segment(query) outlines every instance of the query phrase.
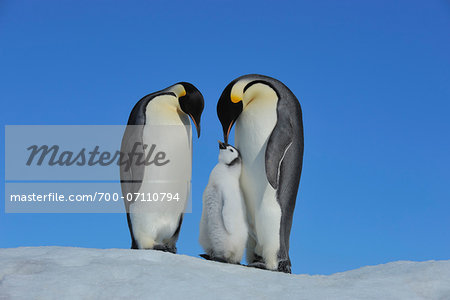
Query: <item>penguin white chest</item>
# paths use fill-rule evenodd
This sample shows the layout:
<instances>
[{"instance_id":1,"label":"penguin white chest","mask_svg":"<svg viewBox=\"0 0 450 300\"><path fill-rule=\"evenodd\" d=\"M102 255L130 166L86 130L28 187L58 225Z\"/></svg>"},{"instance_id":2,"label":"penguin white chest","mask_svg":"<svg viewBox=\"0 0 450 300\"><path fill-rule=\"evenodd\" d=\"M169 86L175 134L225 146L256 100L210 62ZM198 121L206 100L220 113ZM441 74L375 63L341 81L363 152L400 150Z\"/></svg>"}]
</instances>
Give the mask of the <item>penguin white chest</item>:
<instances>
[{"instance_id":1,"label":"penguin white chest","mask_svg":"<svg viewBox=\"0 0 450 300\"><path fill-rule=\"evenodd\" d=\"M245 108L237 120L235 130L235 142L242 155L242 171L240 179L241 187L244 194L250 226L254 219L255 211L263 201L264 195L270 188L275 196L275 192L268 182L265 169L265 154L268 140L277 122L277 99L267 97L260 99L256 99L250 102Z\"/></svg>"},{"instance_id":2,"label":"penguin white chest","mask_svg":"<svg viewBox=\"0 0 450 300\"><path fill-rule=\"evenodd\" d=\"M173 236L178 226L181 215L184 211L190 194L190 186L192 162L192 140L190 123L188 117L168 105L152 101L147 107L146 117L147 121L143 129L142 142L147 146L144 151L147 156L152 147L165 153L165 159L167 163L161 166L150 165L145 167L143 180L139 192L140 198L146 202L138 201L130 206L131 218L134 236L140 248L152 248L154 244L164 243ZM177 199L169 202L168 198ZM155 197L159 198L157 202Z\"/></svg>"}]
</instances>

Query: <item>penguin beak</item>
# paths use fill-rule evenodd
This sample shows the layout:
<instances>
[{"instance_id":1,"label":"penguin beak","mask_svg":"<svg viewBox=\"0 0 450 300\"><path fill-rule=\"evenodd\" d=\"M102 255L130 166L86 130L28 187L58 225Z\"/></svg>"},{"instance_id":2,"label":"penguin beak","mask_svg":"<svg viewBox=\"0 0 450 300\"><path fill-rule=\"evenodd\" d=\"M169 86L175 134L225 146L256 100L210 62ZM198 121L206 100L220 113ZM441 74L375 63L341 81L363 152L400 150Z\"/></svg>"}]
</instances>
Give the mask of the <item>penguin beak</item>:
<instances>
[{"instance_id":1,"label":"penguin beak","mask_svg":"<svg viewBox=\"0 0 450 300\"><path fill-rule=\"evenodd\" d=\"M226 149L226 144L225 144L220 141L218 141L219 145L219 149Z\"/></svg>"},{"instance_id":2,"label":"penguin beak","mask_svg":"<svg viewBox=\"0 0 450 300\"><path fill-rule=\"evenodd\" d=\"M235 121L233 120L230 124L225 134L225 130L224 132L224 139L227 144L228 142L228 140L230 132Z\"/></svg>"},{"instance_id":3,"label":"penguin beak","mask_svg":"<svg viewBox=\"0 0 450 300\"><path fill-rule=\"evenodd\" d=\"M189 114L189 115L191 118L196 128L198 136L199 139L200 136L201 129L200 124L200 120L197 121L192 115L193 114Z\"/></svg>"},{"instance_id":4,"label":"penguin beak","mask_svg":"<svg viewBox=\"0 0 450 300\"><path fill-rule=\"evenodd\" d=\"M186 82L182 82L177 84L184 86L184 94L182 93L178 96L178 100L181 110L191 118L196 128L198 137L200 137L200 121L201 117L204 107L204 100L202 95L195 86Z\"/></svg>"}]
</instances>

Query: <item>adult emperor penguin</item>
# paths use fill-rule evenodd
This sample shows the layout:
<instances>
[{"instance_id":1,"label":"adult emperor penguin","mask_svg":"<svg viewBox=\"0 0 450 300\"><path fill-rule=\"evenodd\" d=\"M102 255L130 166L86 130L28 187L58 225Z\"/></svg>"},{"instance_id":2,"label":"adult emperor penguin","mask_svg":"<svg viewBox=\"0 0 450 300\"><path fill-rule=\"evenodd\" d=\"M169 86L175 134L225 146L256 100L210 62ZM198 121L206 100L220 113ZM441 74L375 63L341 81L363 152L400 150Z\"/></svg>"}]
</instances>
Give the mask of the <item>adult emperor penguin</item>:
<instances>
[{"instance_id":1,"label":"adult emperor penguin","mask_svg":"<svg viewBox=\"0 0 450 300\"><path fill-rule=\"evenodd\" d=\"M246 75L233 80L224 90L218 102L217 109L218 116L223 127L224 138L226 143L233 124L236 123L235 130L235 144L242 156L242 170L240 178L240 183L246 205L249 230L249 238L247 244L247 259L249 266L291 273L291 264L289 256L289 238L302 167L304 141L303 136L302 113L300 105L294 94L281 82L273 78L260 75Z\"/></svg>"},{"instance_id":2,"label":"adult emperor penguin","mask_svg":"<svg viewBox=\"0 0 450 300\"><path fill-rule=\"evenodd\" d=\"M196 127L198 136L200 136L200 120L204 105L203 95L191 84L186 82L180 82L163 90L144 96L132 109L122 141L120 171L121 185L127 213L127 219L131 237L131 249L153 249L176 253L176 243L180 230L184 212L190 193L190 184L192 164L192 135L189 116Z\"/></svg>"}]
</instances>

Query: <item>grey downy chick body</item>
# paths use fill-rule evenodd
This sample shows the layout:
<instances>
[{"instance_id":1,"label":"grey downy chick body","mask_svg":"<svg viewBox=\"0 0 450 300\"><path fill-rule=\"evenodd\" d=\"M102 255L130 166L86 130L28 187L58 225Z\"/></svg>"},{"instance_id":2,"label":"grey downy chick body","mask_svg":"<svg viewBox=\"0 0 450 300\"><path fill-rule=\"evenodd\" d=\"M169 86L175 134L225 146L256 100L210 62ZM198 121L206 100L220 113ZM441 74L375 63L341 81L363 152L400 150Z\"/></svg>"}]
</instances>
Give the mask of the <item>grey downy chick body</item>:
<instances>
[{"instance_id":1,"label":"grey downy chick body","mask_svg":"<svg viewBox=\"0 0 450 300\"><path fill-rule=\"evenodd\" d=\"M219 163L215 166L210 175L208 184L203 195L203 207L202 216L200 224L200 234L199 241L207 255L201 255L208 259L231 263L239 263L242 258L246 244L248 235L245 207L239 181L241 170L241 159L239 151L232 146L219 141Z\"/></svg>"}]
</instances>

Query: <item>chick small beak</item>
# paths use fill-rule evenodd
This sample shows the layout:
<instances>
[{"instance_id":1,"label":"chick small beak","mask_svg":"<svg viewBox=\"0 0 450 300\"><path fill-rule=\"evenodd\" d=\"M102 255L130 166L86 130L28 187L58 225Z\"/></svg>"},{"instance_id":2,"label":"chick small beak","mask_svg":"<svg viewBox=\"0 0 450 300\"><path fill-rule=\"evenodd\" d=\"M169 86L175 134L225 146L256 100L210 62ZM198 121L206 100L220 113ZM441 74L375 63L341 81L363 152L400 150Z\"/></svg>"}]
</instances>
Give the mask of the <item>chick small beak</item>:
<instances>
[{"instance_id":1,"label":"chick small beak","mask_svg":"<svg viewBox=\"0 0 450 300\"><path fill-rule=\"evenodd\" d=\"M220 141L218 141L219 145L219 149L226 149L226 144L225 144Z\"/></svg>"}]
</instances>

